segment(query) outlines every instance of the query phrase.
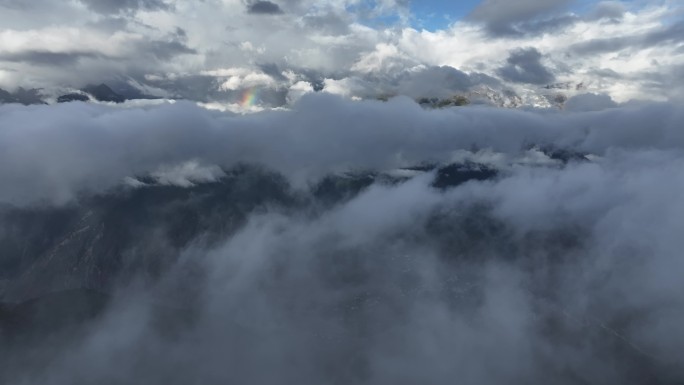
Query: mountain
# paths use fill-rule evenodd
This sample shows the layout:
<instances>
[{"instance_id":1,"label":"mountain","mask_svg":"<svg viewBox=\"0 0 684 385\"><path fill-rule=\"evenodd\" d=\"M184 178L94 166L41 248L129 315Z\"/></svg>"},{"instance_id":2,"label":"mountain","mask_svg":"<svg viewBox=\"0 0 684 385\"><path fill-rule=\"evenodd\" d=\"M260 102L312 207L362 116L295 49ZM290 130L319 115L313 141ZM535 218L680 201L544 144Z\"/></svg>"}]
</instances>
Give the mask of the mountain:
<instances>
[{"instance_id":1,"label":"mountain","mask_svg":"<svg viewBox=\"0 0 684 385\"><path fill-rule=\"evenodd\" d=\"M80 93L69 93L59 96L57 99L57 103L63 103L79 101L82 102L86 102L90 100L90 99L87 95Z\"/></svg>"},{"instance_id":2,"label":"mountain","mask_svg":"<svg viewBox=\"0 0 684 385\"><path fill-rule=\"evenodd\" d=\"M565 82L550 84L540 87L505 87L481 84L470 89L453 95L451 97L428 95L416 99L417 103L426 108L444 108L471 105L488 105L503 108L555 108L562 109L569 98L588 89L584 82ZM128 100L148 100L161 98L146 93L143 87L131 81L121 80L110 80L109 83L91 84L78 91L61 94L57 99L57 103L94 100L102 102L122 103ZM208 83L192 89L178 90L176 97L183 99L180 95L191 93L194 97L186 97L185 99L204 102L215 100L234 101L235 94L215 90L208 94L206 89L216 86ZM0 88L0 103L42 104L46 104L41 95L41 90L20 88L15 92L11 93ZM288 105L286 94L280 90L272 95L262 92L261 97L265 105L278 106ZM398 94L391 93L375 95L375 99L385 101Z\"/></svg>"},{"instance_id":3,"label":"mountain","mask_svg":"<svg viewBox=\"0 0 684 385\"><path fill-rule=\"evenodd\" d=\"M27 337L36 338L43 338L50 334L69 328L77 327L100 314L104 309L109 300L109 295L91 290L78 289L59 292L48 293L40 297L13 304L0 305L0 339L8 343L23 343L22 339Z\"/></svg>"},{"instance_id":4,"label":"mountain","mask_svg":"<svg viewBox=\"0 0 684 385\"><path fill-rule=\"evenodd\" d=\"M454 107L465 106L470 104L470 100L466 97L461 95L455 95L450 98L443 99L435 98L428 98L426 97L418 99L417 101L421 106L431 108L441 108Z\"/></svg>"},{"instance_id":5,"label":"mountain","mask_svg":"<svg viewBox=\"0 0 684 385\"><path fill-rule=\"evenodd\" d=\"M106 102L123 103L127 98L119 94L103 83L98 85L89 85L82 89L82 91L91 95L94 99L99 101Z\"/></svg>"},{"instance_id":6,"label":"mountain","mask_svg":"<svg viewBox=\"0 0 684 385\"><path fill-rule=\"evenodd\" d=\"M80 349L101 357L112 346L123 354L150 360L153 376L168 370L175 375L195 375L204 371L180 368L174 352L210 353L200 359L233 353L238 357L261 342L305 331L282 343L289 348L306 342L317 358L327 359L325 371L332 379L351 372L353 378L363 378L364 368L349 365L358 355L374 345L369 337L403 322L406 310L420 310L420 320L435 312L422 312L433 300L462 315L487 304L489 292L475 267L492 262L519 261L530 270L531 277L544 277L525 286L525 291L533 300L530 323L553 351L575 349L577 341L591 341L591 351L610 359L610 364L634 378L634 383L670 384L667 376L675 372L615 332L631 321L627 313L600 320L572 315L554 295L555 275L565 271L567 262L583 252L587 233L573 227L548 228L523 238L484 201L469 206L457 202L433 207L433 196L458 197L456 187L474 181L486 181L505 176L506 170L470 160L439 164L423 164L391 171L357 171L327 175L309 186L295 189L283 175L257 166L242 165L223 170L224 176L213 182L171 185L150 175L141 175L114 189L94 196L83 196L69 205L56 207L28 207L0 206L0 367L0 383L15 383L15 373L33 373ZM347 216L370 208L367 198L396 200L415 193L410 182L426 177L432 188L411 198L415 205L427 204L426 217L412 214L410 206L404 214L411 226L385 226L370 215L360 222ZM548 372L566 384L581 384L587 368L594 368L595 355L588 355L588 361ZM551 168L588 160L586 155L567 149L540 145L534 149L557 161ZM144 298L120 296L119 288L156 287L164 289ZM220 269L219 281L206 267ZM258 349L255 362L262 364L264 355ZM502 296L513 308L520 301ZM404 331L408 333L419 327L410 323ZM421 278L424 273L431 278L428 286ZM546 359L549 351L543 350L538 359ZM332 217L338 225L325 226ZM119 369L105 359L106 367ZM183 378L169 383L189 383ZM235 242L227 253L226 242ZM290 229L306 222L303 229ZM264 226L264 219L276 226Z\"/></svg>"},{"instance_id":7,"label":"mountain","mask_svg":"<svg viewBox=\"0 0 684 385\"><path fill-rule=\"evenodd\" d=\"M73 92L61 95L57 98L57 103L62 103L78 101L86 102L92 99L99 101L106 102L122 103L127 100L150 99L158 99L157 97L145 94L136 88L124 82L117 82L114 88L104 83L97 85L88 85L79 92Z\"/></svg>"},{"instance_id":8,"label":"mountain","mask_svg":"<svg viewBox=\"0 0 684 385\"><path fill-rule=\"evenodd\" d=\"M562 82L558 83L548 84L542 88L549 90L560 90L573 91L571 90L578 91L586 90L586 86L584 82Z\"/></svg>"},{"instance_id":9,"label":"mountain","mask_svg":"<svg viewBox=\"0 0 684 385\"><path fill-rule=\"evenodd\" d=\"M0 89L0 103L4 104L7 103L14 103L17 101L16 100L12 94L7 91Z\"/></svg>"},{"instance_id":10,"label":"mountain","mask_svg":"<svg viewBox=\"0 0 684 385\"><path fill-rule=\"evenodd\" d=\"M0 235L0 249L4 250L0 280L5 280L4 290L0 286L0 295L5 301L14 302L42 296L51 292L78 289L87 289L103 291L111 289L119 278L131 278L140 273L156 276L174 261L173 256L197 237L201 235L208 239L217 239L230 233L243 223L250 212L266 204L290 205L294 198L287 194L284 181L278 176L249 169L232 170L235 176L210 184L200 184L191 188L157 185L134 189L123 187L115 192L87 199L67 207L24 210L19 208L6 208L0 211L0 223L7 225ZM161 235L166 240L161 243L152 240ZM150 247L156 243L160 247Z\"/></svg>"},{"instance_id":11,"label":"mountain","mask_svg":"<svg viewBox=\"0 0 684 385\"><path fill-rule=\"evenodd\" d=\"M122 80L111 80L113 81L108 81L107 85L116 93L122 96L127 100L137 100L141 99L145 100L154 99L160 99L160 97L148 94L142 90L142 86L128 81Z\"/></svg>"},{"instance_id":12,"label":"mountain","mask_svg":"<svg viewBox=\"0 0 684 385\"><path fill-rule=\"evenodd\" d=\"M330 207L352 198L373 184L391 184L405 182L406 177L374 172L329 175L313 186L308 195L294 194L283 176L255 167L241 166L227 171L226 177L214 182L182 187L156 184L149 178L139 177L142 187L134 188L123 186L104 195L83 199L77 203L63 207L34 209L0 207L0 225L4 225L4 231L0 232L0 249L4 250L0 264L0 302L15 302L40 297L51 292L82 289L108 291L121 279L129 279L141 273L151 277L159 275L174 262L181 250L201 237L202 241L212 243L229 236L243 225L251 213L267 207L279 207L283 210ZM470 162L425 168L421 172L436 170L434 186L441 189L453 187L471 180L484 180L496 177L496 170Z\"/></svg>"},{"instance_id":13,"label":"mountain","mask_svg":"<svg viewBox=\"0 0 684 385\"><path fill-rule=\"evenodd\" d=\"M0 104L7 104L16 103L26 105L47 104L42 98L40 89L25 89L20 87L14 93L1 89L0 90Z\"/></svg>"},{"instance_id":14,"label":"mountain","mask_svg":"<svg viewBox=\"0 0 684 385\"><path fill-rule=\"evenodd\" d=\"M420 174L432 173L432 186L437 189L446 190L470 181L482 181L497 178L501 172L489 165L465 161L440 165L429 164L388 172L371 171L330 174L311 186L307 191L294 191L284 176L259 167L243 165L224 170L225 176L213 182L177 185L162 184L150 176L139 176L134 182L97 196L85 197L69 205L57 207L27 208L0 205L0 249L4 251L0 264L0 302L17 302L40 297L48 293L69 290L95 290L107 293L121 280L128 280L142 274L148 277L157 277L173 264L182 250L195 241L211 244L227 238L240 229L252 214L268 208L286 211L324 211L355 197L370 186L400 184ZM571 150L542 146L539 150L561 163L588 161L584 155Z\"/></svg>"}]
</instances>

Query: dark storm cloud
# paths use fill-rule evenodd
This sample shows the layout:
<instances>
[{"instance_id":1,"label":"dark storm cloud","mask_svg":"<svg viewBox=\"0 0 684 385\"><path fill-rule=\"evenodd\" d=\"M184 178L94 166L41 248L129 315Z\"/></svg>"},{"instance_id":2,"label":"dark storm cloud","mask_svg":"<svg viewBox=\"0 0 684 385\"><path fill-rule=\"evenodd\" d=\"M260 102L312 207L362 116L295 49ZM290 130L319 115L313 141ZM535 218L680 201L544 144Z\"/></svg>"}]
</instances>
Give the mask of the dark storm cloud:
<instances>
[{"instance_id":1,"label":"dark storm cloud","mask_svg":"<svg viewBox=\"0 0 684 385\"><path fill-rule=\"evenodd\" d=\"M644 49L671 44L678 44L684 41L684 21L680 20L671 25L655 31L651 31L645 34L610 38L599 38L575 44L570 47L571 52L581 55L586 55L606 53L620 51L626 49Z\"/></svg>"},{"instance_id":2,"label":"dark storm cloud","mask_svg":"<svg viewBox=\"0 0 684 385\"><path fill-rule=\"evenodd\" d=\"M3 7L11 8L16 9L25 9L27 8L29 4L25 1L19 0L0 0L0 6Z\"/></svg>"},{"instance_id":3,"label":"dark storm cloud","mask_svg":"<svg viewBox=\"0 0 684 385\"><path fill-rule=\"evenodd\" d=\"M156 39L136 39L121 45L120 49L111 50L107 53L93 49L89 51L72 51L67 48L62 51L41 50L33 50L29 49L10 53L0 53L0 62L25 64L24 71L29 68L33 68L45 76L52 76L63 79L62 83L70 87L82 87L89 83L100 83L122 78L128 78L137 79L143 87L147 83L144 78L144 74L155 71L160 66L172 59L182 55L195 55L199 52L185 43L187 37L177 31L166 38ZM62 71L65 66L71 67L72 71ZM203 92L211 92L207 89Z\"/></svg>"},{"instance_id":4,"label":"dark storm cloud","mask_svg":"<svg viewBox=\"0 0 684 385\"><path fill-rule=\"evenodd\" d=\"M447 98L458 94L462 94L475 84L499 84L496 80L478 73L468 74L449 66L429 66L429 67L379 75L370 74L362 77L356 77L352 75L347 79L354 80L350 86L353 93L367 98L384 97L399 95L407 96L415 99L424 97Z\"/></svg>"},{"instance_id":5,"label":"dark storm cloud","mask_svg":"<svg viewBox=\"0 0 684 385\"><path fill-rule=\"evenodd\" d=\"M177 39L181 41L187 41L187 31L182 28L178 27L175 28L174 34Z\"/></svg>"},{"instance_id":6,"label":"dark storm cloud","mask_svg":"<svg viewBox=\"0 0 684 385\"><path fill-rule=\"evenodd\" d=\"M649 33L644 36L643 43L644 46L653 46L663 44L676 44L684 41L684 20L680 19L671 25L654 32Z\"/></svg>"},{"instance_id":7,"label":"dark storm cloud","mask_svg":"<svg viewBox=\"0 0 684 385\"><path fill-rule=\"evenodd\" d=\"M593 69L592 68L591 73L602 78L609 79L613 78L614 79L620 79L624 76L615 71L611 69L601 68L598 69Z\"/></svg>"},{"instance_id":8,"label":"dark storm cloud","mask_svg":"<svg viewBox=\"0 0 684 385\"><path fill-rule=\"evenodd\" d=\"M624 4L614 1L607 1L603 2L600 2L586 17L587 20L600 20L605 19L613 21L618 21L622 19L626 11Z\"/></svg>"},{"instance_id":9,"label":"dark storm cloud","mask_svg":"<svg viewBox=\"0 0 684 385\"><path fill-rule=\"evenodd\" d=\"M141 42L139 50L140 54L151 55L160 60L167 60L179 55L190 54L196 54L197 52L195 49L191 48L179 41L165 41L158 40L154 41Z\"/></svg>"},{"instance_id":10,"label":"dark storm cloud","mask_svg":"<svg viewBox=\"0 0 684 385\"><path fill-rule=\"evenodd\" d=\"M563 30L571 26L582 19L574 15L561 15L554 17L528 22L518 24L515 26L515 30L511 30L511 33L516 34L530 36L538 36L547 33L551 33Z\"/></svg>"},{"instance_id":11,"label":"dark storm cloud","mask_svg":"<svg viewBox=\"0 0 684 385\"><path fill-rule=\"evenodd\" d=\"M19 62L41 66L61 66L74 65L84 59L93 59L104 58L104 55L98 52L62 52L40 51L23 51L23 52L8 54L0 54L0 61L15 62Z\"/></svg>"},{"instance_id":12,"label":"dark storm cloud","mask_svg":"<svg viewBox=\"0 0 684 385\"><path fill-rule=\"evenodd\" d=\"M188 75L171 78L163 78L151 80L145 78L141 76L138 81L156 88L162 89L168 92L168 97L191 100L201 102L209 102L213 100L221 100L221 91L218 83L215 77L202 75Z\"/></svg>"},{"instance_id":13,"label":"dark storm cloud","mask_svg":"<svg viewBox=\"0 0 684 385\"><path fill-rule=\"evenodd\" d=\"M89 8L96 12L107 15L140 10L168 10L172 7L164 0L79 0Z\"/></svg>"},{"instance_id":14,"label":"dark storm cloud","mask_svg":"<svg viewBox=\"0 0 684 385\"><path fill-rule=\"evenodd\" d=\"M684 101L684 64L666 65L661 65L654 63L653 70L629 76L630 81L638 83L645 92L650 92L670 98L674 100Z\"/></svg>"},{"instance_id":15,"label":"dark storm cloud","mask_svg":"<svg viewBox=\"0 0 684 385\"><path fill-rule=\"evenodd\" d=\"M524 0L515 2L504 0L484 0L470 13L469 18L474 21L480 22L485 24L489 32L495 35L504 35L519 34L522 32L517 28L518 24L526 24L546 17L556 11L561 10L574 1L572 0Z\"/></svg>"},{"instance_id":16,"label":"dark storm cloud","mask_svg":"<svg viewBox=\"0 0 684 385\"><path fill-rule=\"evenodd\" d=\"M565 102L563 107L567 111L600 111L609 108L614 108L618 106L608 95L592 94L581 94L570 98Z\"/></svg>"},{"instance_id":17,"label":"dark storm cloud","mask_svg":"<svg viewBox=\"0 0 684 385\"><path fill-rule=\"evenodd\" d=\"M285 81L287 78L283 75L283 71L279 68L278 64L272 63L267 63L265 64L261 64L258 66L261 71L265 74L266 74L275 79L281 81Z\"/></svg>"},{"instance_id":18,"label":"dark storm cloud","mask_svg":"<svg viewBox=\"0 0 684 385\"><path fill-rule=\"evenodd\" d=\"M596 54L619 51L633 45L638 45L638 38L630 37L617 37L615 38L607 38L593 39L585 42L577 43L570 47L572 52L581 55L587 55Z\"/></svg>"},{"instance_id":19,"label":"dark storm cloud","mask_svg":"<svg viewBox=\"0 0 684 385\"><path fill-rule=\"evenodd\" d=\"M341 15L336 13L328 12L329 13L321 14L307 15L302 18L302 20L308 28L333 35L342 35L350 32L350 21L349 15Z\"/></svg>"},{"instance_id":20,"label":"dark storm cloud","mask_svg":"<svg viewBox=\"0 0 684 385\"><path fill-rule=\"evenodd\" d=\"M556 77L541 63L542 55L536 48L526 48L511 52L507 60L507 64L498 70L498 74L504 79L510 81L519 83L542 84L552 83Z\"/></svg>"},{"instance_id":21,"label":"dark storm cloud","mask_svg":"<svg viewBox=\"0 0 684 385\"><path fill-rule=\"evenodd\" d=\"M415 98L431 97L446 98L459 94L463 94L472 87L478 85L499 85L500 82L495 78L479 73L473 73L467 74L455 68L448 66L434 66L403 73L393 80L381 81L377 83L388 88L385 92L409 96Z\"/></svg>"},{"instance_id":22,"label":"dark storm cloud","mask_svg":"<svg viewBox=\"0 0 684 385\"><path fill-rule=\"evenodd\" d=\"M251 14L271 14L269 15L278 14L282 14L283 12L279 5L269 1L257 1L247 5L247 12Z\"/></svg>"}]
</instances>

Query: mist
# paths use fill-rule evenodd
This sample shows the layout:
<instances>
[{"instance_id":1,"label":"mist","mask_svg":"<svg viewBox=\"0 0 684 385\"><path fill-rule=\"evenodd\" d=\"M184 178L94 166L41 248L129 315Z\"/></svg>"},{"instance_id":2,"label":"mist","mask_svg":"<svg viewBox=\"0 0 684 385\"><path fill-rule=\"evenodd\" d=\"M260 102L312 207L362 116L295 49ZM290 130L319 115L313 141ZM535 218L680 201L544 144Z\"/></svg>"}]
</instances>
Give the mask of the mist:
<instances>
[{"instance_id":1,"label":"mist","mask_svg":"<svg viewBox=\"0 0 684 385\"><path fill-rule=\"evenodd\" d=\"M684 134L678 126L684 115L676 103L633 103L598 111L510 110L476 106L464 109L426 110L408 98L400 97L385 103L372 101L354 102L334 95L307 95L290 110L244 115L207 111L190 103L183 102L156 107L122 109L106 106L77 103L53 106L0 106L0 144L0 180L4 181L0 194L0 202L20 205L41 202L64 204L82 193L102 192L115 186L126 178L180 167L187 162L195 162L204 167L230 167L239 163L258 164L282 173L300 186L332 172L355 170L385 170L414 166L423 162L448 162L458 150L487 149L513 155L535 146L553 146L601 155L611 149L655 148L676 150L684 147Z\"/></svg>"},{"instance_id":2,"label":"mist","mask_svg":"<svg viewBox=\"0 0 684 385\"><path fill-rule=\"evenodd\" d=\"M572 110L508 110L477 106L428 111L406 97L381 101L354 101L318 93L305 96L291 109L244 115L209 111L187 103L128 109L80 103L54 106L0 106L0 243L6 251L0 258L7 273L0 276L0 313L10 315L0 328L0 381L10 384L186 384L261 383L378 384L512 384L676 384L684 381L681 352L684 347L684 258L684 141L682 108L675 103L627 103L599 109L578 102ZM49 315L36 313L42 298L85 289L92 290L86 299L68 295L54 300ZM74 314L83 307L86 314L77 322L55 325L61 313ZM23 312L35 323L26 329L20 323Z\"/></svg>"}]
</instances>

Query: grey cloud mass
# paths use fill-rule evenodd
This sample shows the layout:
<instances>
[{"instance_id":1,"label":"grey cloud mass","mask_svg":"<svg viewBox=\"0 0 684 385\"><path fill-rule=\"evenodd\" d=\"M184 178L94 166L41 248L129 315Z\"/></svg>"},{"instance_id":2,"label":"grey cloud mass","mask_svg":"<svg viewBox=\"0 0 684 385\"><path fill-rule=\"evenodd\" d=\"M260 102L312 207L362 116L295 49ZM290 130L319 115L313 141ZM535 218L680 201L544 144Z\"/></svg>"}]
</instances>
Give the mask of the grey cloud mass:
<instances>
[{"instance_id":1,"label":"grey cloud mass","mask_svg":"<svg viewBox=\"0 0 684 385\"><path fill-rule=\"evenodd\" d=\"M601 111L610 108L614 108L618 106L608 95L590 94L580 94L569 99L564 105L564 109L567 111Z\"/></svg>"},{"instance_id":2,"label":"grey cloud mass","mask_svg":"<svg viewBox=\"0 0 684 385\"><path fill-rule=\"evenodd\" d=\"M7 250L31 250L42 245L11 243L37 215L40 229L57 231L71 223L75 230L55 237L56 247L36 264L0 259L0 295L25 295L37 286L21 286L36 276L59 287L78 288L82 274L113 294L83 327L54 333L47 338L7 335L2 327L18 327L0 316L0 380L11 383L77 384L100 383L341 383L378 384L459 383L580 384L587 383L670 384L682 379L684 307L681 296L684 171L682 109L671 103L630 104L587 113L581 104L607 103L602 96L582 96L575 111L521 111L478 107L426 111L407 98L357 102L320 94L302 98L292 110L243 115L207 111L189 103L126 109L79 103L54 106L0 106L0 240ZM497 170L495 176L438 189L433 182L440 172L396 168L447 162ZM400 171L409 178L384 182L380 177L331 204L316 200L317 194L357 183L352 170ZM81 302L58 296L49 321ZM563 152L551 157L540 150L548 144L581 156L562 162ZM7 271L23 272L18 287ZM124 272L121 282L100 272Z\"/></svg>"},{"instance_id":3,"label":"grey cloud mass","mask_svg":"<svg viewBox=\"0 0 684 385\"><path fill-rule=\"evenodd\" d=\"M598 38L576 44L570 47L571 51L576 54L585 55L601 53L607 53L619 51L626 49L643 49L671 44L676 46L684 41L684 22L678 21L666 27L643 34L628 36L617 38Z\"/></svg>"},{"instance_id":4,"label":"grey cloud mass","mask_svg":"<svg viewBox=\"0 0 684 385\"><path fill-rule=\"evenodd\" d=\"M505 65L498 70L499 74L505 79L513 82L537 84L547 84L553 82L555 79L554 75L541 63L542 55L536 48L525 48L510 53Z\"/></svg>"},{"instance_id":5,"label":"grey cloud mass","mask_svg":"<svg viewBox=\"0 0 684 385\"><path fill-rule=\"evenodd\" d=\"M451 97L445 93L470 94L476 87L499 101L511 93L519 96L519 102L505 104L512 106L555 107L549 100L572 97L576 92L565 91L562 97L524 84L542 85L548 80L585 85L588 92L606 94L621 102L631 99L671 97L670 84L641 81L627 83L627 78L645 79L650 67L625 55L608 60L602 56L621 51L636 55L646 52L664 66L680 65L681 22L672 6L600 2L568 13L568 1L481 2L470 16L441 31L420 31L411 26L410 2L381 0L366 2L320 2L312 0L269 1L98 1L57 3L47 0L27 3L5 0L0 5L0 88L12 91L20 87L44 89L53 101L60 95L90 83L112 83L124 80L144 94L193 100L237 111L243 93L256 88L264 97L257 101L259 108L287 107L303 94L327 86L324 91L352 97L375 98L398 94L416 97L435 90L431 97ZM470 88L455 87L449 79L425 76L424 68L450 67L471 77ZM264 24L251 17L260 14L279 14ZM524 52L509 57L519 64L498 64L510 51ZM543 66L526 47L534 47L544 54ZM597 69L613 71L620 76L601 78ZM263 72L263 64L273 65L279 72ZM408 80L419 76L424 76L423 82ZM385 20L396 20L395 25L387 25ZM481 84L473 84L474 79L484 80Z\"/></svg>"},{"instance_id":6,"label":"grey cloud mass","mask_svg":"<svg viewBox=\"0 0 684 385\"><path fill-rule=\"evenodd\" d=\"M107 191L126 177L152 172L165 165L196 159L206 163L229 167L239 162L263 164L301 183L314 179L330 172L359 169L390 169L409 166L426 160L445 161L454 150L488 147L500 152L516 153L529 142L577 146L580 150L602 153L612 147L631 148L645 146L668 148L681 146L684 139L677 127L681 112L672 104L606 110L597 115L577 114L553 114L543 118L533 113L500 110L482 107L440 111L425 111L409 99L400 98L387 103L377 102L353 103L328 95L311 95L298 104L293 112L273 112L248 116L216 115L185 103L154 108L117 111L98 106L71 105L55 107L2 107L0 138L4 148L0 156L0 178L6 182L0 193L0 202L18 204L49 200L65 203L73 199L82 191Z\"/></svg>"},{"instance_id":7,"label":"grey cloud mass","mask_svg":"<svg viewBox=\"0 0 684 385\"><path fill-rule=\"evenodd\" d=\"M547 16L552 12L563 8L572 3L572 0L525 0L512 2L504 0L484 0L472 11L469 17L474 20L485 23L489 31L498 35L514 34L519 32L516 29L516 24L529 22L542 17Z\"/></svg>"},{"instance_id":8,"label":"grey cloud mass","mask_svg":"<svg viewBox=\"0 0 684 385\"><path fill-rule=\"evenodd\" d=\"M278 4L268 1L258 1L248 4L247 9L248 9L248 13L253 14L279 14L283 13L282 9L280 8Z\"/></svg>"},{"instance_id":9,"label":"grey cloud mass","mask_svg":"<svg viewBox=\"0 0 684 385\"><path fill-rule=\"evenodd\" d=\"M140 49L141 54L151 55L160 60L168 60L176 56L186 54L196 54L197 52L195 49L191 48L179 41L151 41L141 44Z\"/></svg>"},{"instance_id":10,"label":"grey cloud mass","mask_svg":"<svg viewBox=\"0 0 684 385\"><path fill-rule=\"evenodd\" d=\"M123 12L133 12L139 10L168 10L171 6L167 1L163 0L78 0L94 11L105 15L116 14Z\"/></svg>"},{"instance_id":11,"label":"grey cloud mass","mask_svg":"<svg viewBox=\"0 0 684 385\"><path fill-rule=\"evenodd\" d=\"M594 10L587 16L590 19L594 19L598 20L603 19L607 19L617 21L623 18L626 12L626 6L620 2L616 1L603 1L598 3Z\"/></svg>"},{"instance_id":12,"label":"grey cloud mass","mask_svg":"<svg viewBox=\"0 0 684 385\"><path fill-rule=\"evenodd\" d=\"M64 66L77 64L81 59L94 59L101 58L101 54L98 52L61 52L39 51L23 51L23 52L8 54L0 54L0 60L11 62L23 62L29 64L45 66Z\"/></svg>"}]
</instances>

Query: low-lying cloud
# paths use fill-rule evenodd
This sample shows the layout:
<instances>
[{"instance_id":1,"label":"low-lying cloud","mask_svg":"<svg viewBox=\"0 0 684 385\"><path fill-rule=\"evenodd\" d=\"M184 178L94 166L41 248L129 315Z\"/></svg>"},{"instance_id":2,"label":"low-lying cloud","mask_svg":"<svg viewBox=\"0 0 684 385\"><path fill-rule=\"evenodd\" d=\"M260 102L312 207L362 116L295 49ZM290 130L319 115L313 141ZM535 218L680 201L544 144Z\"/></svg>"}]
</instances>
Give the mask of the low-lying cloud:
<instances>
[{"instance_id":1,"label":"low-lying cloud","mask_svg":"<svg viewBox=\"0 0 684 385\"><path fill-rule=\"evenodd\" d=\"M72 278L90 265L93 286L114 277L120 281L99 287L114 299L85 326L45 338L0 344L0 379L15 384L243 383L418 384L549 383L678 383L684 376L679 352L684 348L682 289L684 212L684 135L680 127L683 110L675 103L618 104L594 94L576 98L572 110L510 110L476 107L425 110L409 98L357 102L321 93L303 97L291 110L242 115L208 111L188 102L133 109L80 103L55 106L1 106L0 115L0 240L35 239L14 230L45 210L77 210L74 220L44 221L73 227L36 263L21 252L35 245L10 244L21 258L9 267L26 275ZM458 164L469 170L485 170L484 176L441 186L434 181L463 169L433 170L430 165ZM247 163L265 171L230 171ZM202 217L214 220L211 231L203 229ZM355 177L370 181L354 190ZM337 175L327 186L319 181ZM0 279L0 289L13 287ZM53 279L58 284L80 281Z\"/></svg>"},{"instance_id":2,"label":"low-lying cloud","mask_svg":"<svg viewBox=\"0 0 684 385\"><path fill-rule=\"evenodd\" d=\"M550 144L601 154L613 148L648 148L671 149L681 148L684 138L678 124L682 119L682 110L673 104L635 104L594 112L515 111L481 107L427 111L411 100L402 97L387 102L354 102L328 95L311 95L301 100L291 111L273 111L252 115L237 115L207 111L189 103L168 104L156 107L124 109L78 103L55 106L2 106L0 117L0 178L3 182L0 199L3 203L24 204L41 201L66 203L81 193L104 191L115 186L127 177L132 177L195 160L207 165L229 167L240 162L260 164L280 172L300 183L310 181L331 172L365 169L387 170L412 166L425 161L445 162L457 149L490 148L498 152L518 153L528 146Z\"/></svg>"}]
</instances>

